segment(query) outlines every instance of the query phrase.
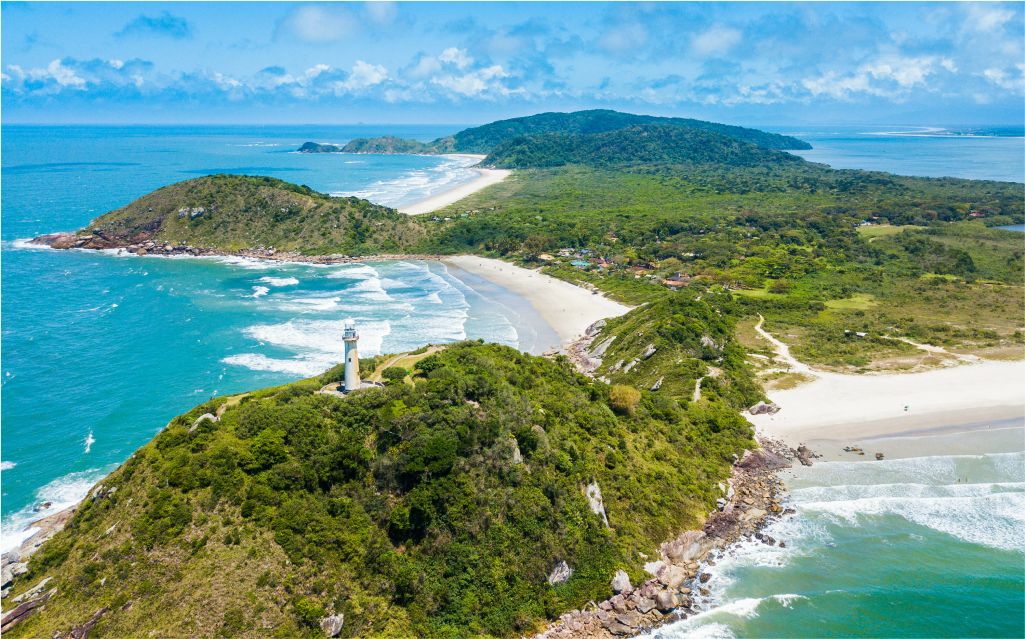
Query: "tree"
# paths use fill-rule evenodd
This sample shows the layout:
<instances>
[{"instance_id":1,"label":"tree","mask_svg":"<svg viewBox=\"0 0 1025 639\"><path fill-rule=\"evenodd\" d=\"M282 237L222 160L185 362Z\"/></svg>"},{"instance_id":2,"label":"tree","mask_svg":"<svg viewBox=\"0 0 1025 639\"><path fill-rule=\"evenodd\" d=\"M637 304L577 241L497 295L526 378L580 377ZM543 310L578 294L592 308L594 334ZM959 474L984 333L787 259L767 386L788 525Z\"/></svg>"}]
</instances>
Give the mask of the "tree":
<instances>
[{"instance_id":1,"label":"tree","mask_svg":"<svg viewBox=\"0 0 1025 639\"><path fill-rule=\"evenodd\" d=\"M381 374L381 377L390 381L401 381L407 376L408 372L406 369L396 366L392 366L384 369Z\"/></svg>"},{"instance_id":2,"label":"tree","mask_svg":"<svg viewBox=\"0 0 1025 639\"><path fill-rule=\"evenodd\" d=\"M610 406L617 412L621 414L633 415L641 396L639 391L631 387L623 385L615 385L610 392L609 400Z\"/></svg>"}]
</instances>

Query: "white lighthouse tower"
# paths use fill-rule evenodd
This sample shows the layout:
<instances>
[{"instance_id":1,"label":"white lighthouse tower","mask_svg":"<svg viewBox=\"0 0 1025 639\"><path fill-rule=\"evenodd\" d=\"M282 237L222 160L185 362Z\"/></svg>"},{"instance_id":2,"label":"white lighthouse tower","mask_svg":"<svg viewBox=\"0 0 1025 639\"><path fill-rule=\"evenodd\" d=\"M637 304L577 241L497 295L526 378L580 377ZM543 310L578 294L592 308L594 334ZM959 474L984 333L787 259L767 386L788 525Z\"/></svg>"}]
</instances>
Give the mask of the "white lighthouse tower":
<instances>
[{"instance_id":1,"label":"white lighthouse tower","mask_svg":"<svg viewBox=\"0 0 1025 639\"><path fill-rule=\"evenodd\" d=\"M345 344L344 383L343 392L347 393L360 388L361 384L359 369L359 362L357 350L357 342L359 337L353 319L348 319L344 321L344 327L343 340Z\"/></svg>"}]
</instances>

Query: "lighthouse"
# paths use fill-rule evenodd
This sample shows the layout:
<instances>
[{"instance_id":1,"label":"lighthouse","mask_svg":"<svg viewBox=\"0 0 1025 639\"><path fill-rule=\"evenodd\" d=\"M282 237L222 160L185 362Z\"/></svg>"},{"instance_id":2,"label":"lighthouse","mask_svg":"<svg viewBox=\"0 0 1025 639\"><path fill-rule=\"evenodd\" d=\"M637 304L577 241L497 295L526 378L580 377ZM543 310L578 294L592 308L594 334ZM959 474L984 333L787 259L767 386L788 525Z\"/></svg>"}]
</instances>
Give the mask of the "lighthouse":
<instances>
[{"instance_id":1,"label":"lighthouse","mask_svg":"<svg viewBox=\"0 0 1025 639\"><path fill-rule=\"evenodd\" d=\"M361 385L359 370L359 363L357 349L358 335L354 319L348 319L344 321L343 340L345 344L344 383L343 392L346 393L359 389Z\"/></svg>"}]
</instances>

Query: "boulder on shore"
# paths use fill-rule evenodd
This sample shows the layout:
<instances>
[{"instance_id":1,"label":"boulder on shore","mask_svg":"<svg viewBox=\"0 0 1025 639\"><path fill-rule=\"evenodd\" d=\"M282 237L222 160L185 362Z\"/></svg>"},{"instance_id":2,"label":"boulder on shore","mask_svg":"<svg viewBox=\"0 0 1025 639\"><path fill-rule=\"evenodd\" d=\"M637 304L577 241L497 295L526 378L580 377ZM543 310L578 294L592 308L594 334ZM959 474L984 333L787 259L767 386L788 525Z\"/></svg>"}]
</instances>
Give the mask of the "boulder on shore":
<instances>
[{"instance_id":1,"label":"boulder on shore","mask_svg":"<svg viewBox=\"0 0 1025 639\"><path fill-rule=\"evenodd\" d=\"M773 415L780 411L782 408L774 403L767 404L761 401L755 405L748 409L749 414L753 415L768 414Z\"/></svg>"},{"instance_id":2,"label":"boulder on shore","mask_svg":"<svg viewBox=\"0 0 1025 639\"><path fill-rule=\"evenodd\" d=\"M629 594L632 590L628 574L624 570L620 569L615 574L612 580L611 585L612 590L618 594Z\"/></svg>"}]
</instances>

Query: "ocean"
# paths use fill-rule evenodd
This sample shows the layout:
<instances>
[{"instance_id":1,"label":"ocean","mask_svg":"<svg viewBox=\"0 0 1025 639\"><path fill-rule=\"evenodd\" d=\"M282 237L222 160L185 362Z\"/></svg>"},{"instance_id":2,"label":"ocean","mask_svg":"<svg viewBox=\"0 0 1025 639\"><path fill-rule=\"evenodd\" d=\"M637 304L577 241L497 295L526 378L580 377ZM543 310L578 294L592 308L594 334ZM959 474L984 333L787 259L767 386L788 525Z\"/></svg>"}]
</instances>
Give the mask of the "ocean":
<instances>
[{"instance_id":1,"label":"ocean","mask_svg":"<svg viewBox=\"0 0 1025 639\"><path fill-rule=\"evenodd\" d=\"M243 259L138 257L114 252L64 251L30 247L23 240L44 233L78 229L94 217L167 184L205 174L227 172L270 175L335 194L353 194L395 207L416 201L473 178L466 159L396 156L305 155L291 152L305 141L343 143L352 138L389 134L429 141L462 127L84 127L4 126L0 158L2 234L0 361L0 483L0 550L16 545L40 502L52 501L55 509L78 502L91 486L157 433L172 417L209 398L290 381L318 373L341 359L340 323L350 316L360 322L362 355L402 351L425 343L482 338L536 353L558 340L523 298L438 262L401 261L339 266L269 263ZM664 636L1023 636L1022 456L983 455L890 460L871 465L833 461L799 472L789 495L799 514L775 525L789 548L745 547L718 565L712 593L718 609L658 632ZM816 130L809 139L833 165L908 173L1022 181L1022 140L1002 137L986 147L966 138L876 138L838 130ZM964 162L966 153L979 155L977 163ZM963 471L972 483L955 484Z\"/></svg>"}]
</instances>

